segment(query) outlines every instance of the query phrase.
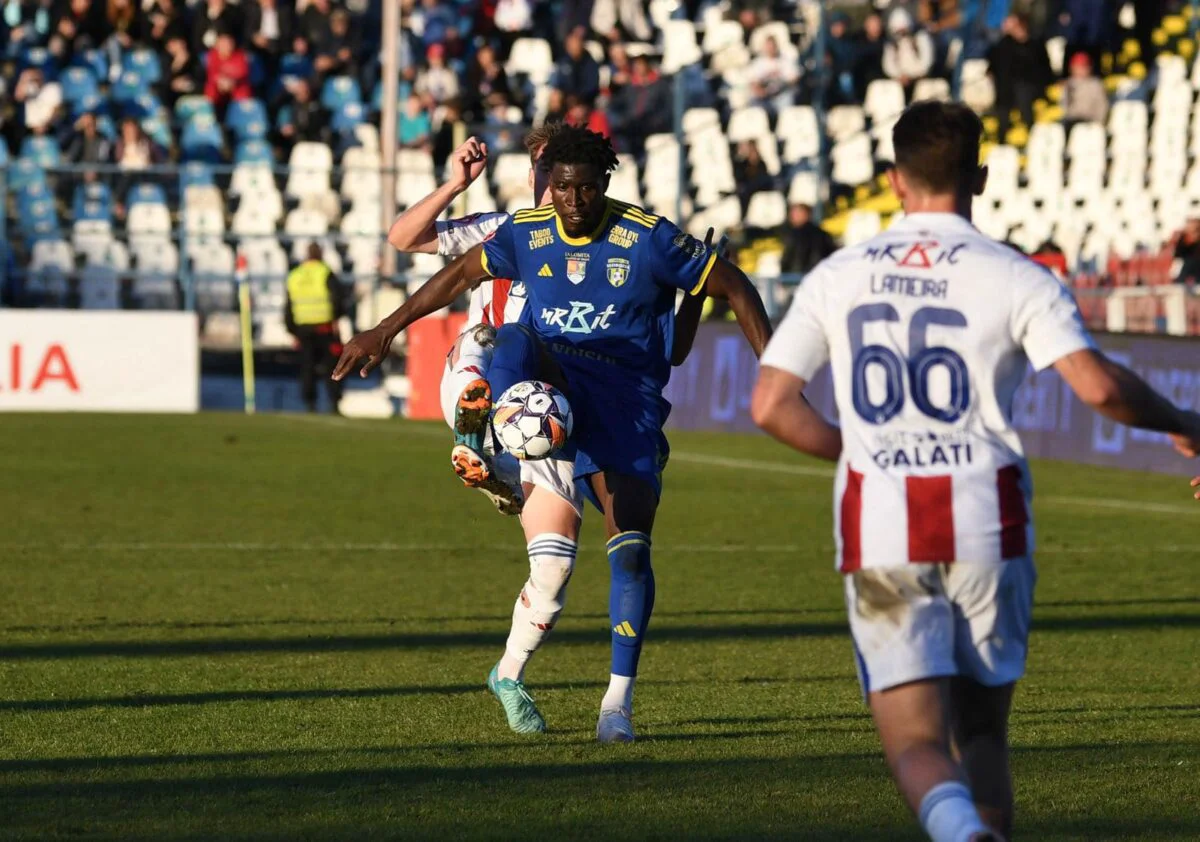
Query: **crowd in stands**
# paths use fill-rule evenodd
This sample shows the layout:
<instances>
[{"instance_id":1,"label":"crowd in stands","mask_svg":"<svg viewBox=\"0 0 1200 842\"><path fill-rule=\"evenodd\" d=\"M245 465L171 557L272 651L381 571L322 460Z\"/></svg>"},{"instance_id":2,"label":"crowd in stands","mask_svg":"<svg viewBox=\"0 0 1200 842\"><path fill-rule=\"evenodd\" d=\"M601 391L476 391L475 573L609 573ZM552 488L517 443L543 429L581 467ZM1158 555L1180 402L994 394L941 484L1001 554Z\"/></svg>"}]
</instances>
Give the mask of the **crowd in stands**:
<instances>
[{"instance_id":1,"label":"crowd in stands","mask_svg":"<svg viewBox=\"0 0 1200 842\"><path fill-rule=\"evenodd\" d=\"M948 96L979 81L958 78L965 59L983 67L994 91L988 140L1003 143L1014 127L1031 128L1048 86L1062 81L1062 123L1105 123L1112 100L1102 78L1124 37L1138 41L1143 74L1153 69L1158 21L1176 0L1134 0L1136 23L1129 33L1119 28L1116 4L1103 0L877 0L870 4L828 4L823 38L817 36L821 15L814 0L400 0L398 139L400 149L432 159L429 175L437 174L463 131L485 138L494 160L517 151L525 128L551 118L586 126L612 138L647 206L674 215L674 195L651 182L674 177L684 154L693 178L681 205L684 217L704 207L713 221L742 231L741 242L772 236L784 251L780 269L801 274L834 244L811 219L829 200L851 198L872 184L887 153L886 128L906 101L925 96ZM64 164L110 168L113 215L120 221L140 172L161 164L288 164L299 145L329 146L335 163L360 142L359 126L378 125L382 93L380 56L383 0L0 0L0 161L32 160L49 171ZM807 187L820 148L831 155L833 188L828 197ZM706 184L695 157L712 151L730 183ZM803 138L816 105L832 115L811 144ZM698 116L685 138L663 145L683 112ZM59 192L60 218L71 220L78 195ZM1052 62L1046 40L1065 41L1065 54ZM500 206L514 199L496 186ZM341 212L354 211L343 189Z\"/></svg>"}]
</instances>

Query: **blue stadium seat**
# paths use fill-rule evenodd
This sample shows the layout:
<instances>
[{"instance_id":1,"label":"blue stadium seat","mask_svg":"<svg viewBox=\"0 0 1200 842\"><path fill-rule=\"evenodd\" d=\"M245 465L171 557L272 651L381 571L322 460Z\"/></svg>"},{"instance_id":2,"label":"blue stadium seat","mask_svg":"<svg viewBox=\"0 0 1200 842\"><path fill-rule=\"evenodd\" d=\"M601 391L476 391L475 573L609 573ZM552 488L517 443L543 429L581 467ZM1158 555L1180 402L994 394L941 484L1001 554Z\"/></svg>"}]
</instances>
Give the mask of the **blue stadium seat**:
<instances>
[{"instance_id":1,"label":"blue stadium seat","mask_svg":"<svg viewBox=\"0 0 1200 842\"><path fill-rule=\"evenodd\" d=\"M173 145L173 140L170 126L164 109L140 121L143 130L150 139L164 149L168 149Z\"/></svg>"},{"instance_id":2,"label":"blue stadium seat","mask_svg":"<svg viewBox=\"0 0 1200 842\"><path fill-rule=\"evenodd\" d=\"M270 144L263 139L250 139L238 144L235 153L235 164L256 163L274 164L274 158Z\"/></svg>"},{"instance_id":3,"label":"blue stadium seat","mask_svg":"<svg viewBox=\"0 0 1200 842\"><path fill-rule=\"evenodd\" d=\"M53 200L48 199L32 202L26 211L21 214L18 226L25 239L29 243L61 236L59 223L55 209Z\"/></svg>"},{"instance_id":4,"label":"blue stadium seat","mask_svg":"<svg viewBox=\"0 0 1200 842\"><path fill-rule=\"evenodd\" d=\"M289 105L284 105L279 110L276 117L275 123L276 129L281 129L286 125L292 124L293 118L293 108Z\"/></svg>"},{"instance_id":5,"label":"blue stadium seat","mask_svg":"<svg viewBox=\"0 0 1200 842\"><path fill-rule=\"evenodd\" d=\"M116 125L112 117L106 114L96 114L96 120L97 132L109 140L115 142L118 135Z\"/></svg>"},{"instance_id":6,"label":"blue stadium seat","mask_svg":"<svg viewBox=\"0 0 1200 842\"><path fill-rule=\"evenodd\" d=\"M206 114L215 118L215 114L211 102L205 97L198 95L187 95L179 98L175 105L175 118L183 124L199 114Z\"/></svg>"},{"instance_id":7,"label":"blue stadium seat","mask_svg":"<svg viewBox=\"0 0 1200 842\"><path fill-rule=\"evenodd\" d=\"M322 106L331 112L337 112L345 103L362 103L362 97L360 85L355 78L347 76L340 76L327 79L322 89L320 100Z\"/></svg>"},{"instance_id":8,"label":"blue stadium seat","mask_svg":"<svg viewBox=\"0 0 1200 842\"><path fill-rule=\"evenodd\" d=\"M111 192L106 184L99 182L78 184L73 197L72 208L75 221L112 221L112 199Z\"/></svg>"},{"instance_id":9,"label":"blue stadium seat","mask_svg":"<svg viewBox=\"0 0 1200 842\"><path fill-rule=\"evenodd\" d=\"M181 181L184 188L195 186L213 186L215 182L210 164L198 161L193 161L185 164L181 171Z\"/></svg>"},{"instance_id":10,"label":"blue stadium seat","mask_svg":"<svg viewBox=\"0 0 1200 842\"><path fill-rule=\"evenodd\" d=\"M277 77L271 88L270 96L274 97L284 90L287 82L310 79L313 73L313 65L310 57L296 54L287 54L281 58Z\"/></svg>"},{"instance_id":11,"label":"blue stadium seat","mask_svg":"<svg viewBox=\"0 0 1200 842\"><path fill-rule=\"evenodd\" d=\"M102 50L98 49L91 49L75 53L70 65L89 68L98 80L108 79L109 65L107 54Z\"/></svg>"},{"instance_id":12,"label":"blue stadium seat","mask_svg":"<svg viewBox=\"0 0 1200 842\"><path fill-rule=\"evenodd\" d=\"M0 166L7 165L9 161L8 149L6 143L0 143Z\"/></svg>"},{"instance_id":13,"label":"blue stadium seat","mask_svg":"<svg viewBox=\"0 0 1200 842\"><path fill-rule=\"evenodd\" d=\"M29 135L25 138L21 145L20 158L33 161L42 168L51 168L60 165L60 150L57 142L53 137Z\"/></svg>"},{"instance_id":14,"label":"blue stadium seat","mask_svg":"<svg viewBox=\"0 0 1200 842\"><path fill-rule=\"evenodd\" d=\"M258 99L247 99L230 104L226 117L225 124L239 141L264 138L267 132L269 118L265 105Z\"/></svg>"},{"instance_id":15,"label":"blue stadium seat","mask_svg":"<svg viewBox=\"0 0 1200 842\"><path fill-rule=\"evenodd\" d=\"M61 75L59 81L63 91L64 100L74 106L84 100L93 97L98 97L99 89L97 80L91 69L87 67L75 66L66 69Z\"/></svg>"},{"instance_id":16,"label":"blue stadium seat","mask_svg":"<svg viewBox=\"0 0 1200 842\"><path fill-rule=\"evenodd\" d=\"M123 71L111 88L111 94L114 100L119 103L131 102L146 94L150 93L150 85L138 72L131 70Z\"/></svg>"},{"instance_id":17,"label":"blue stadium seat","mask_svg":"<svg viewBox=\"0 0 1200 842\"><path fill-rule=\"evenodd\" d=\"M41 70L46 81L56 81L59 74L59 66L55 57L44 47L27 47L21 52L17 70L18 74L27 69L37 69Z\"/></svg>"},{"instance_id":18,"label":"blue stadium seat","mask_svg":"<svg viewBox=\"0 0 1200 842\"><path fill-rule=\"evenodd\" d=\"M33 206L38 202L53 201L53 194L50 190L47 183L43 181L34 181L24 185L17 191L16 200L16 205L19 217L24 217L31 214Z\"/></svg>"},{"instance_id":19,"label":"blue stadium seat","mask_svg":"<svg viewBox=\"0 0 1200 842\"><path fill-rule=\"evenodd\" d=\"M220 163L223 144L223 137L214 117L208 114L200 114L189 119L183 128L180 138L180 147L184 161L195 161L213 163Z\"/></svg>"},{"instance_id":20,"label":"blue stadium seat","mask_svg":"<svg viewBox=\"0 0 1200 842\"><path fill-rule=\"evenodd\" d=\"M145 182L134 185L126 194L126 204L130 207L136 204L157 204L166 205L167 201L166 193L161 185L154 183Z\"/></svg>"},{"instance_id":21,"label":"blue stadium seat","mask_svg":"<svg viewBox=\"0 0 1200 842\"><path fill-rule=\"evenodd\" d=\"M121 110L123 116L131 117L137 120L142 121L165 113L165 108L157 96L148 91L131 100L123 102Z\"/></svg>"},{"instance_id":22,"label":"blue stadium seat","mask_svg":"<svg viewBox=\"0 0 1200 842\"><path fill-rule=\"evenodd\" d=\"M9 166L7 176L9 189L15 191L21 191L32 185L40 185L44 188L47 184L47 179L44 169L34 160L20 158Z\"/></svg>"},{"instance_id":23,"label":"blue stadium seat","mask_svg":"<svg viewBox=\"0 0 1200 842\"><path fill-rule=\"evenodd\" d=\"M86 113L90 113L98 115L107 114L109 110L109 99L100 97L99 93L86 95L77 102L72 103L71 113L75 119Z\"/></svg>"},{"instance_id":24,"label":"blue stadium seat","mask_svg":"<svg viewBox=\"0 0 1200 842\"><path fill-rule=\"evenodd\" d=\"M339 135L352 135L356 127L366 120L365 106L360 103L345 103L333 114L332 123L332 130Z\"/></svg>"},{"instance_id":25,"label":"blue stadium seat","mask_svg":"<svg viewBox=\"0 0 1200 842\"><path fill-rule=\"evenodd\" d=\"M123 68L127 71L131 70L135 72L148 84L153 85L162 80L162 72L159 57L155 51L148 49L136 49L127 54L123 62Z\"/></svg>"}]
</instances>

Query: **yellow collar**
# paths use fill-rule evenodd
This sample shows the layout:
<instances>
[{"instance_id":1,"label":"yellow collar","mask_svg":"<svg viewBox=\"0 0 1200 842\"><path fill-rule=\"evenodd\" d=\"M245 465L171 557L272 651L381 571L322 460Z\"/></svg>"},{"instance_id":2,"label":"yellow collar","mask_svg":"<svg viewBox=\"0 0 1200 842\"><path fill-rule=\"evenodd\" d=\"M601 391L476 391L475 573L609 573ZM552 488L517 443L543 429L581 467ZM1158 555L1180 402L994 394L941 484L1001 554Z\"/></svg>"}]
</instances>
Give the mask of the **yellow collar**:
<instances>
[{"instance_id":1,"label":"yellow collar","mask_svg":"<svg viewBox=\"0 0 1200 842\"><path fill-rule=\"evenodd\" d=\"M572 237L566 234L560 217L555 212L555 220L559 237L564 243L574 246L581 246L590 244L602 233L608 221L612 208L611 199L606 198L606 205L604 213L596 228L589 234L582 237Z\"/></svg>"}]
</instances>

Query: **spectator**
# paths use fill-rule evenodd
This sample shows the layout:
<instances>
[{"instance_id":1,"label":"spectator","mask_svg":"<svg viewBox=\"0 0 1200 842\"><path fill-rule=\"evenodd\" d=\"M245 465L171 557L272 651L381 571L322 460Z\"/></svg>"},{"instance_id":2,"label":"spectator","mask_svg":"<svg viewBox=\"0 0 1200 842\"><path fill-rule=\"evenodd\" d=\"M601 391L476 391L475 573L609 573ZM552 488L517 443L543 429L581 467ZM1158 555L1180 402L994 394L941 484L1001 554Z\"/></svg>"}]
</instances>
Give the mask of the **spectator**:
<instances>
[{"instance_id":1,"label":"spectator","mask_svg":"<svg viewBox=\"0 0 1200 842\"><path fill-rule=\"evenodd\" d=\"M240 32L240 19L237 9L228 4L226 0L204 0L204 4L199 11L194 13L192 24L192 39L191 50L194 55L201 56L215 47L219 35L223 32Z\"/></svg>"},{"instance_id":2,"label":"spectator","mask_svg":"<svg viewBox=\"0 0 1200 842\"><path fill-rule=\"evenodd\" d=\"M204 84L199 62L189 49L187 41L182 35L174 35L165 42L166 61L163 66L163 93L162 100L173 106L178 97L195 94L202 90Z\"/></svg>"},{"instance_id":3,"label":"spectator","mask_svg":"<svg viewBox=\"0 0 1200 842\"><path fill-rule=\"evenodd\" d=\"M311 0L300 15L295 36L306 41L308 53L315 54L321 51L327 43L331 34L331 8L329 0Z\"/></svg>"},{"instance_id":4,"label":"spectator","mask_svg":"<svg viewBox=\"0 0 1200 842\"><path fill-rule=\"evenodd\" d=\"M854 77L855 66L859 47L851 37L849 27L849 17L843 12L834 12L829 19L826 47L825 104L831 106L854 103L859 100L855 92Z\"/></svg>"},{"instance_id":5,"label":"spectator","mask_svg":"<svg viewBox=\"0 0 1200 842\"><path fill-rule=\"evenodd\" d=\"M961 34L965 21L959 0L919 0L917 7L917 21L919 26L930 34L934 40L937 48L937 62L940 66L944 64L952 41Z\"/></svg>"},{"instance_id":6,"label":"spectator","mask_svg":"<svg viewBox=\"0 0 1200 842\"><path fill-rule=\"evenodd\" d=\"M749 79L751 92L757 104L775 113L792 104L794 86L799 79L800 73L799 63L795 59L783 57L775 37L767 37L763 46L763 54L754 59L749 66Z\"/></svg>"},{"instance_id":7,"label":"spectator","mask_svg":"<svg viewBox=\"0 0 1200 842\"><path fill-rule=\"evenodd\" d=\"M515 123L510 115L510 103L502 94L492 94L486 102L487 110L484 122L488 128L482 135L491 155L498 155L510 151L518 146L521 138L521 127Z\"/></svg>"},{"instance_id":8,"label":"spectator","mask_svg":"<svg viewBox=\"0 0 1200 842\"><path fill-rule=\"evenodd\" d=\"M1093 67L1099 67L1102 54L1111 44L1116 11L1110 9L1110 0L1063 0L1059 19L1066 39L1066 56L1068 60L1077 52L1083 51L1089 55ZM1005 33L1009 28L1009 21L1016 15L1010 15L1005 21Z\"/></svg>"},{"instance_id":9,"label":"spectator","mask_svg":"<svg viewBox=\"0 0 1200 842\"><path fill-rule=\"evenodd\" d=\"M933 69L935 58L935 48L932 37L925 31L915 29L911 14L905 8L894 8L888 16L888 38L884 46L882 62L884 73L890 78L900 82L905 90L906 99L911 99L912 89L917 81L928 76Z\"/></svg>"},{"instance_id":10,"label":"spectator","mask_svg":"<svg viewBox=\"0 0 1200 842\"><path fill-rule=\"evenodd\" d=\"M989 70L995 89L995 108L999 122L999 134L1001 142L1005 140L1011 125L1011 110L1017 108L1026 127L1033 125L1033 104L1053 78L1044 41L1031 38L1027 16L1012 13L1005 21L1003 36L988 53Z\"/></svg>"},{"instance_id":11,"label":"spectator","mask_svg":"<svg viewBox=\"0 0 1200 842\"><path fill-rule=\"evenodd\" d=\"M50 51L64 63L70 59L74 53L100 47L112 32L105 15L105 7L100 3L93 0L60 0L55 12L54 32L50 39Z\"/></svg>"},{"instance_id":12,"label":"spectator","mask_svg":"<svg viewBox=\"0 0 1200 842\"><path fill-rule=\"evenodd\" d=\"M134 45L134 41L142 35L146 26L142 11L133 0L106 0L106 19L112 31L108 43L110 47L110 54L115 54L118 60L121 52L130 50Z\"/></svg>"},{"instance_id":13,"label":"spectator","mask_svg":"<svg viewBox=\"0 0 1200 842\"><path fill-rule=\"evenodd\" d=\"M358 76L357 56L358 52L358 39L350 30L348 13L343 9L335 9L330 16L329 36L323 45L316 48L315 69L322 76L339 75Z\"/></svg>"},{"instance_id":14,"label":"spectator","mask_svg":"<svg viewBox=\"0 0 1200 842\"><path fill-rule=\"evenodd\" d=\"M503 55L507 57L515 40L533 28L533 8L531 0L497 0L495 8L494 24L503 44Z\"/></svg>"},{"instance_id":15,"label":"spectator","mask_svg":"<svg viewBox=\"0 0 1200 842\"><path fill-rule=\"evenodd\" d=\"M1040 245L1034 253L1030 255L1031 260L1053 272L1061 282L1066 278L1068 271L1068 264L1063 250L1052 240L1048 239Z\"/></svg>"},{"instance_id":16,"label":"spectator","mask_svg":"<svg viewBox=\"0 0 1200 842\"><path fill-rule=\"evenodd\" d=\"M856 53L853 73L855 94L858 102L864 101L866 90L870 83L878 79L885 78L883 67L883 59L885 43L882 16L872 13L865 18L862 32L856 40Z\"/></svg>"},{"instance_id":17,"label":"spectator","mask_svg":"<svg viewBox=\"0 0 1200 842\"><path fill-rule=\"evenodd\" d=\"M165 152L150 140L135 119L127 117L121 123L119 136L115 146L114 157L117 165L125 174L117 178L116 194L124 197L135 178L134 174L160 163L165 159ZM123 213L124 208L119 208L118 213Z\"/></svg>"},{"instance_id":18,"label":"spectator","mask_svg":"<svg viewBox=\"0 0 1200 842\"><path fill-rule=\"evenodd\" d=\"M1174 262L1178 264L1173 279L1175 283L1185 283L1195 285L1200 279L1200 217L1192 217L1187 220L1184 228L1173 236L1170 242L1173 252Z\"/></svg>"},{"instance_id":19,"label":"spectator","mask_svg":"<svg viewBox=\"0 0 1200 842\"><path fill-rule=\"evenodd\" d=\"M547 99L547 107L544 122L553 123L561 122L566 119L567 109L566 99L562 92L552 88L549 92Z\"/></svg>"},{"instance_id":20,"label":"spectator","mask_svg":"<svg viewBox=\"0 0 1200 842\"><path fill-rule=\"evenodd\" d=\"M427 51L430 46L437 44L443 44L447 39L449 32L457 27L457 23L454 4L440 0L421 0L421 6L414 14L414 27L422 33L422 41Z\"/></svg>"},{"instance_id":21,"label":"spectator","mask_svg":"<svg viewBox=\"0 0 1200 842\"><path fill-rule=\"evenodd\" d=\"M738 144L735 159L733 163L738 195L741 202L743 215L748 207L750 199L755 193L773 190L776 184L762 159L756 141L743 141Z\"/></svg>"},{"instance_id":22,"label":"spectator","mask_svg":"<svg viewBox=\"0 0 1200 842\"><path fill-rule=\"evenodd\" d=\"M1133 0L1135 15L1134 33L1139 45L1140 58L1149 73L1154 68L1157 51L1153 39L1153 33L1158 27L1162 20L1164 11L1163 0Z\"/></svg>"},{"instance_id":23,"label":"spectator","mask_svg":"<svg viewBox=\"0 0 1200 842\"><path fill-rule=\"evenodd\" d=\"M13 101L22 106L22 121L25 132L18 131L18 145L27 131L36 135L48 134L59 116L63 102L63 94L59 83L46 81L43 72L36 68L29 68L21 72L13 91Z\"/></svg>"},{"instance_id":24,"label":"spectator","mask_svg":"<svg viewBox=\"0 0 1200 842\"><path fill-rule=\"evenodd\" d=\"M459 81L456 73L446 65L444 47L440 44L433 44L427 50L426 54L428 65L417 77L415 87L416 92L426 99L426 107L432 110L433 106L439 105L459 96Z\"/></svg>"},{"instance_id":25,"label":"spectator","mask_svg":"<svg viewBox=\"0 0 1200 842\"><path fill-rule=\"evenodd\" d=\"M112 159L113 144L98 132L96 116L91 113L85 113L75 122L75 132L65 152L65 159L73 164L94 166L111 164Z\"/></svg>"},{"instance_id":26,"label":"spectator","mask_svg":"<svg viewBox=\"0 0 1200 842\"><path fill-rule=\"evenodd\" d=\"M187 30L179 7L174 0L152 0L145 8L145 41L152 44L165 44L174 38L186 38Z\"/></svg>"},{"instance_id":27,"label":"spectator","mask_svg":"<svg viewBox=\"0 0 1200 842\"><path fill-rule=\"evenodd\" d=\"M421 98L415 93L411 93L408 97L400 113L398 134L400 147L407 149L421 149L427 151L431 149L432 124L429 113L425 108Z\"/></svg>"},{"instance_id":28,"label":"spectator","mask_svg":"<svg viewBox=\"0 0 1200 842\"><path fill-rule=\"evenodd\" d=\"M1107 117L1109 105L1107 93L1103 82L1091 73L1091 61L1086 52L1080 52L1073 55L1069 63L1069 76L1064 85L1062 100L1062 106L1064 113L1064 122L1069 125L1078 122L1093 122L1103 124Z\"/></svg>"},{"instance_id":29,"label":"spectator","mask_svg":"<svg viewBox=\"0 0 1200 842\"><path fill-rule=\"evenodd\" d=\"M646 16L646 3L641 0L595 0L590 18L591 29L605 36L610 40L619 40L622 36L635 41L647 42L652 40L653 30Z\"/></svg>"},{"instance_id":30,"label":"spectator","mask_svg":"<svg viewBox=\"0 0 1200 842\"><path fill-rule=\"evenodd\" d=\"M802 275L807 274L822 260L834 252L836 248L831 236L819 226L812 221L812 208L806 204L794 203L789 206L787 222L780 233L780 238L785 245L780 268L784 273Z\"/></svg>"},{"instance_id":31,"label":"spectator","mask_svg":"<svg viewBox=\"0 0 1200 842\"><path fill-rule=\"evenodd\" d=\"M314 97L312 88L306 80L296 80L288 85L282 96L286 104L280 111L279 134L288 150L298 142L319 142L328 143L330 138L328 113Z\"/></svg>"},{"instance_id":32,"label":"spectator","mask_svg":"<svg viewBox=\"0 0 1200 842\"><path fill-rule=\"evenodd\" d=\"M225 109L231 101L239 101L252 97L252 92L249 80L249 63L245 51L238 48L231 32L223 30L217 38L214 49L209 52L207 58L207 71L204 94L214 105L222 117Z\"/></svg>"},{"instance_id":33,"label":"spectator","mask_svg":"<svg viewBox=\"0 0 1200 842\"><path fill-rule=\"evenodd\" d=\"M571 125L584 128L610 138L612 133L609 121L603 110L587 104L569 96L566 103L566 111L565 122Z\"/></svg>"},{"instance_id":34,"label":"spectator","mask_svg":"<svg viewBox=\"0 0 1200 842\"><path fill-rule=\"evenodd\" d=\"M576 28L569 33L564 44L565 53L556 66L551 86L563 92L564 96L572 95L589 104L594 101L599 92L600 82L598 64L585 48L583 28Z\"/></svg>"},{"instance_id":35,"label":"spectator","mask_svg":"<svg viewBox=\"0 0 1200 842\"><path fill-rule=\"evenodd\" d=\"M622 89L629 84L632 76L632 68L625 44L619 41L610 43L608 50L609 83L608 92L610 98L617 96Z\"/></svg>"},{"instance_id":36,"label":"spectator","mask_svg":"<svg viewBox=\"0 0 1200 842\"><path fill-rule=\"evenodd\" d=\"M651 66L647 56L639 56L632 60L629 84L620 90L610 105L612 127L622 147L640 158L644 148L645 138L652 134L671 131L673 124L672 92L669 83L661 78L657 70Z\"/></svg>"},{"instance_id":37,"label":"spectator","mask_svg":"<svg viewBox=\"0 0 1200 842\"><path fill-rule=\"evenodd\" d=\"M511 100L511 93L506 73L497 59L494 49L489 44L484 44L478 49L466 76L467 112L474 117L482 117L485 107L484 103L492 94L500 94Z\"/></svg>"},{"instance_id":38,"label":"spectator","mask_svg":"<svg viewBox=\"0 0 1200 842\"><path fill-rule=\"evenodd\" d=\"M247 3L245 14L245 33L244 42L261 57L272 73L276 67L278 61L291 41L294 24L294 14L291 4L286 2L281 5L277 0L257 0Z\"/></svg>"},{"instance_id":39,"label":"spectator","mask_svg":"<svg viewBox=\"0 0 1200 842\"><path fill-rule=\"evenodd\" d=\"M15 56L21 47L43 45L49 37L52 21L51 16L44 6L49 5L49 0L40 0L42 7L37 3L28 1L8 0L0 5L0 43L10 56Z\"/></svg>"}]
</instances>

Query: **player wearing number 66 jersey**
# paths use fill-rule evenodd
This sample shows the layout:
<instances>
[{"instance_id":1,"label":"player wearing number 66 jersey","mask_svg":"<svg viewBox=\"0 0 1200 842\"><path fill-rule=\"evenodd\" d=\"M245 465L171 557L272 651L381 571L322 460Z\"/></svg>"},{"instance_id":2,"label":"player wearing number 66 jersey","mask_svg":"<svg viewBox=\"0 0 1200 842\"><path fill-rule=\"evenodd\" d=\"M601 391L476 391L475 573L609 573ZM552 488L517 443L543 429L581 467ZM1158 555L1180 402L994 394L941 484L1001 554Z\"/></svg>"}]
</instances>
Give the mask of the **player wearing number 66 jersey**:
<instances>
[{"instance_id":1,"label":"player wearing number 66 jersey","mask_svg":"<svg viewBox=\"0 0 1200 842\"><path fill-rule=\"evenodd\" d=\"M909 804L934 840L995 839L1012 828L1012 792L1008 772L1007 719L1014 683L1024 672L1034 584L1031 480L1019 437L1011 427L1012 400L1031 363L1038 370L1053 366L1082 400L1118 422L1172 433L1181 452L1193 456L1200 439L1199 416L1177 409L1136 377L1096 351L1070 295L1051 274L1008 247L987 238L970 223L971 200L983 190L987 170L978 166L981 121L963 105L923 101L908 108L894 128L895 167L889 178L908 215L880 236L832 255L807 276L763 358L751 412L760 427L798 450L839 460L834 505L836 541L859 672L893 775ZM800 391L827 361L832 368L842 439L803 401Z\"/></svg>"}]
</instances>

